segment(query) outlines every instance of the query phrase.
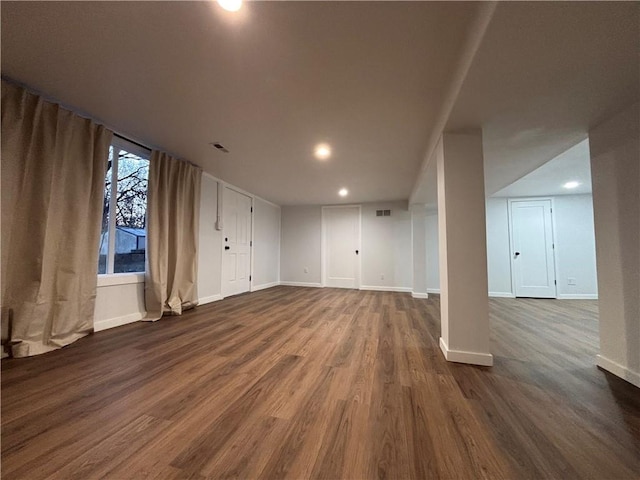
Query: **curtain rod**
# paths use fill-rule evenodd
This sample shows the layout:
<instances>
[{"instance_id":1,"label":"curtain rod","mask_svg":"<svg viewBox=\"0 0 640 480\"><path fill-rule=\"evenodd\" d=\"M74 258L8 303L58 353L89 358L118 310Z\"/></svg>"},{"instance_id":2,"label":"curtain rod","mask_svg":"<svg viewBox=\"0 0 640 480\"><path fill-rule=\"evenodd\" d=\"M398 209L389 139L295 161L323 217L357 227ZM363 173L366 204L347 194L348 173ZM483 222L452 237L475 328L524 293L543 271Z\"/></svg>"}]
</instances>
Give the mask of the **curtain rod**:
<instances>
[{"instance_id":1,"label":"curtain rod","mask_svg":"<svg viewBox=\"0 0 640 480\"><path fill-rule=\"evenodd\" d=\"M117 137L140 147L151 152L153 149L147 146L133 140L122 135L118 133L114 132L113 135Z\"/></svg>"}]
</instances>

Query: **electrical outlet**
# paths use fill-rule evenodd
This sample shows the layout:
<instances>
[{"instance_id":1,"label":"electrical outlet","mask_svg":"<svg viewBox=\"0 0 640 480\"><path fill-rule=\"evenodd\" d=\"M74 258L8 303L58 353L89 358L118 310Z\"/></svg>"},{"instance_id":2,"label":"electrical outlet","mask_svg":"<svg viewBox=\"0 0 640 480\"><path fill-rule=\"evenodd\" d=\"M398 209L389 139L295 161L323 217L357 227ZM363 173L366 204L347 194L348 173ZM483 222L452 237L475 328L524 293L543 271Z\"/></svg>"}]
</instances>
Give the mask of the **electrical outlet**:
<instances>
[{"instance_id":1,"label":"electrical outlet","mask_svg":"<svg viewBox=\"0 0 640 480\"><path fill-rule=\"evenodd\" d=\"M576 284L576 278L572 277L568 277L567 282L568 285L575 286Z\"/></svg>"},{"instance_id":2,"label":"electrical outlet","mask_svg":"<svg viewBox=\"0 0 640 480\"><path fill-rule=\"evenodd\" d=\"M384 274L381 274L380 277L381 280L384 280L385 277Z\"/></svg>"},{"instance_id":3,"label":"electrical outlet","mask_svg":"<svg viewBox=\"0 0 640 480\"><path fill-rule=\"evenodd\" d=\"M304 267L304 273L309 273L309 271L308 267Z\"/></svg>"}]
</instances>

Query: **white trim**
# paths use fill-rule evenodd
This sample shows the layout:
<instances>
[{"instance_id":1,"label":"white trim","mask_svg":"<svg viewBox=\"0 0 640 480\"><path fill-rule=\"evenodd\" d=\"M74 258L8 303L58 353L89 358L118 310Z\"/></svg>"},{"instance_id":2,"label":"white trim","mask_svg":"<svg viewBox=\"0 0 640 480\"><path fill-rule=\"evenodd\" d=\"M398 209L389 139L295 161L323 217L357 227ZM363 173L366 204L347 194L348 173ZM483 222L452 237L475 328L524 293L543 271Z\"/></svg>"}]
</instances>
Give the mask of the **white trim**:
<instances>
[{"instance_id":1,"label":"white trim","mask_svg":"<svg viewBox=\"0 0 640 480\"><path fill-rule=\"evenodd\" d=\"M489 297L506 298L517 298L514 296L516 295L511 292L489 292L488 295Z\"/></svg>"},{"instance_id":2,"label":"white trim","mask_svg":"<svg viewBox=\"0 0 640 480\"><path fill-rule=\"evenodd\" d=\"M278 284L284 286L307 287L318 288L323 288L322 284L320 283L300 282L296 282L282 281Z\"/></svg>"},{"instance_id":3,"label":"white trim","mask_svg":"<svg viewBox=\"0 0 640 480\"><path fill-rule=\"evenodd\" d=\"M596 355L596 365L601 368L617 376L638 387L640 387L640 373L635 372L620 364L600 355Z\"/></svg>"},{"instance_id":4,"label":"white trim","mask_svg":"<svg viewBox=\"0 0 640 480\"><path fill-rule=\"evenodd\" d=\"M203 297L198 299L198 305L203 305L217 301L222 300L223 298L221 294L216 294L211 296Z\"/></svg>"},{"instance_id":5,"label":"white trim","mask_svg":"<svg viewBox=\"0 0 640 480\"><path fill-rule=\"evenodd\" d=\"M280 282L276 281L260 285L252 286L251 292L259 291L262 290L274 287L280 285Z\"/></svg>"},{"instance_id":6,"label":"white trim","mask_svg":"<svg viewBox=\"0 0 640 480\"><path fill-rule=\"evenodd\" d=\"M593 300L598 299L598 294L557 294L557 299L567 300L576 299L588 299Z\"/></svg>"},{"instance_id":7,"label":"white trim","mask_svg":"<svg viewBox=\"0 0 640 480\"><path fill-rule=\"evenodd\" d=\"M97 288L111 286L144 283L145 279L145 274L141 272L139 273L130 273L108 274L99 274L97 277Z\"/></svg>"},{"instance_id":8,"label":"white trim","mask_svg":"<svg viewBox=\"0 0 640 480\"><path fill-rule=\"evenodd\" d=\"M94 332L97 332L113 328L127 324L134 323L141 320L146 314L146 312L135 312L137 313L128 314L120 317L116 317L102 320L94 322Z\"/></svg>"},{"instance_id":9,"label":"white trim","mask_svg":"<svg viewBox=\"0 0 640 480\"><path fill-rule=\"evenodd\" d=\"M404 287L382 286L378 286L360 285L359 290L375 291L398 292L407 293L411 293L412 289L409 287Z\"/></svg>"},{"instance_id":10,"label":"white trim","mask_svg":"<svg viewBox=\"0 0 640 480\"><path fill-rule=\"evenodd\" d=\"M439 295L441 292L439 288L427 288L427 294L435 294Z\"/></svg>"},{"instance_id":11,"label":"white trim","mask_svg":"<svg viewBox=\"0 0 640 480\"><path fill-rule=\"evenodd\" d=\"M446 360L452 362L461 363L484 366L493 366L493 355L489 353L472 352L456 350L450 350L441 336L440 339L440 348Z\"/></svg>"},{"instance_id":12,"label":"white trim","mask_svg":"<svg viewBox=\"0 0 640 480\"><path fill-rule=\"evenodd\" d=\"M410 292L412 293L412 297L416 299L428 299L428 293L424 293Z\"/></svg>"}]
</instances>

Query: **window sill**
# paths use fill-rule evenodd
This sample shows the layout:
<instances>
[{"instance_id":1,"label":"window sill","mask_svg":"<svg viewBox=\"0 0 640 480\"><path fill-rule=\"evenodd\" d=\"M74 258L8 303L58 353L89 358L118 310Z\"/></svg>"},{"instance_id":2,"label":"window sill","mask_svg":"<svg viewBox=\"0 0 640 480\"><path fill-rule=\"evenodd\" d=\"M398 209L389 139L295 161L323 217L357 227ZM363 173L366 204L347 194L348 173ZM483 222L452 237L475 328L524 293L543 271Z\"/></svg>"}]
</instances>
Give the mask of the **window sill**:
<instances>
[{"instance_id":1,"label":"window sill","mask_svg":"<svg viewBox=\"0 0 640 480\"><path fill-rule=\"evenodd\" d=\"M137 273L131 273L109 274L98 274L97 281L97 286L101 287L123 285L129 284L133 284L144 283L145 274L142 272Z\"/></svg>"}]
</instances>

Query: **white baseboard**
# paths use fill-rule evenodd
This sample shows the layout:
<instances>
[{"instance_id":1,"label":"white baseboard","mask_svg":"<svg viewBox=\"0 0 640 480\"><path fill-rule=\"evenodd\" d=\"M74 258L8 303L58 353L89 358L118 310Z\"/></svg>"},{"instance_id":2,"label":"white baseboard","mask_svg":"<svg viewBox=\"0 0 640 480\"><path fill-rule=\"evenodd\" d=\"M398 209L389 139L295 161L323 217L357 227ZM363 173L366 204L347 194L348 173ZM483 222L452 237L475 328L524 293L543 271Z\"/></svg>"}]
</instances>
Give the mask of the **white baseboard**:
<instances>
[{"instance_id":1,"label":"white baseboard","mask_svg":"<svg viewBox=\"0 0 640 480\"><path fill-rule=\"evenodd\" d=\"M597 355L596 364L601 368L623 379L636 386L636 387L640 387L640 373L632 371L626 367L615 362L601 355Z\"/></svg>"},{"instance_id":2,"label":"white baseboard","mask_svg":"<svg viewBox=\"0 0 640 480\"><path fill-rule=\"evenodd\" d=\"M288 286L305 287L320 288L322 287L321 283L301 282L297 282L281 281L278 285Z\"/></svg>"},{"instance_id":3,"label":"white baseboard","mask_svg":"<svg viewBox=\"0 0 640 480\"><path fill-rule=\"evenodd\" d=\"M274 287L280 285L280 282L276 281L277 282L272 282L260 285L256 285L251 287L251 292L259 291L262 290Z\"/></svg>"},{"instance_id":4,"label":"white baseboard","mask_svg":"<svg viewBox=\"0 0 640 480\"><path fill-rule=\"evenodd\" d=\"M440 347L447 361L484 366L493 366L493 355L489 353L467 352L469 351L450 350L441 336L439 341Z\"/></svg>"},{"instance_id":5,"label":"white baseboard","mask_svg":"<svg viewBox=\"0 0 640 480\"><path fill-rule=\"evenodd\" d=\"M440 289L427 288L427 294L440 294Z\"/></svg>"},{"instance_id":6,"label":"white baseboard","mask_svg":"<svg viewBox=\"0 0 640 480\"><path fill-rule=\"evenodd\" d=\"M359 287L360 290L375 291L398 292L409 293L413 292L411 288L404 287L380 286L373 286L363 285Z\"/></svg>"},{"instance_id":7,"label":"white baseboard","mask_svg":"<svg viewBox=\"0 0 640 480\"><path fill-rule=\"evenodd\" d=\"M515 294L511 292L489 292L488 295L489 297L502 298L515 298Z\"/></svg>"},{"instance_id":8,"label":"white baseboard","mask_svg":"<svg viewBox=\"0 0 640 480\"><path fill-rule=\"evenodd\" d=\"M558 294L556 299L598 299L598 295L596 294Z\"/></svg>"},{"instance_id":9,"label":"white baseboard","mask_svg":"<svg viewBox=\"0 0 640 480\"><path fill-rule=\"evenodd\" d=\"M94 322L94 331L97 332L139 321L146 315L146 312L138 312L130 314L124 316L107 319Z\"/></svg>"},{"instance_id":10,"label":"white baseboard","mask_svg":"<svg viewBox=\"0 0 640 480\"><path fill-rule=\"evenodd\" d=\"M418 299L428 299L428 293L422 293L412 292L412 297Z\"/></svg>"},{"instance_id":11,"label":"white baseboard","mask_svg":"<svg viewBox=\"0 0 640 480\"><path fill-rule=\"evenodd\" d=\"M223 298L221 294L215 294L215 295L204 297L198 299L198 303L199 305L203 305L217 301L222 300Z\"/></svg>"}]
</instances>

